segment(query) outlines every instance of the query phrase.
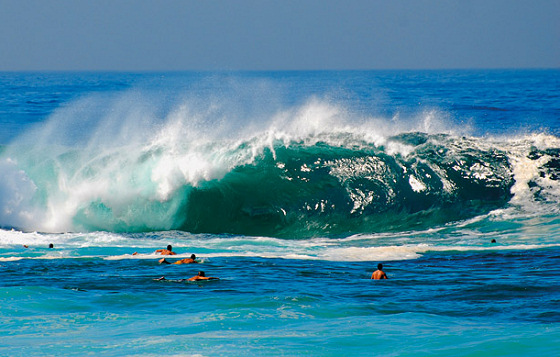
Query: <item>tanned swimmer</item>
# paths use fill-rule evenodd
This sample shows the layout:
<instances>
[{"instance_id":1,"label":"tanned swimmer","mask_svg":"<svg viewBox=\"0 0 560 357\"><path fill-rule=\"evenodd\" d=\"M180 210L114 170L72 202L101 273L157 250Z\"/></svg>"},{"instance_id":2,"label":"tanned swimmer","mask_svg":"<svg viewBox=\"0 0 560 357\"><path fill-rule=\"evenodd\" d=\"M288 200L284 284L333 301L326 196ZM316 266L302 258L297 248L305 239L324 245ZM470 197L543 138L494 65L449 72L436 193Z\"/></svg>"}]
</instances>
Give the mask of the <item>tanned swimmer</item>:
<instances>
[{"instance_id":1,"label":"tanned swimmer","mask_svg":"<svg viewBox=\"0 0 560 357\"><path fill-rule=\"evenodd\" d=\"M160 259L159 262L161 264L188 264L199 263L195 260L196 258L195 254L191 254L190 258L181 259L172 263L171 263L164 258Z\"/></svg>"},{"instance_id":2,"label":"tanned swimmer","mask_svg":"<svg viewBox=\"0 0 560 357\"><path fill-rule=\"evenodd\" d=\"M162 255L176 255L176 253L172 251L172 246L168 244L167 249L159 249L154 252L156 253L160 253Z\"/></svg>"},{"instance_id":3,"label":"tanned swimmer","mask_svg":"<svg viewBox=\"0 0 560 357\"><path fill-rule=\"evenodd\" d=\"M197 275L186 280L189 281L207 280L216 280L220 278L215 277L206 277L204 271L199 271Z\"/></svg>"},{"instance_id":4,"label":"tanned swimmer","mask_svg":"<svg viewBox=\"0 0 560 357\"><path fill-rule=\"evenodd\" d=\"M388 279L387 275L386 274L382 269L383 269L383 266L380 262L377 267L379 269L372 273L371 279L377 280L382 279Z\"/></svg>"},{"instance_id":5,"label":"tanned swimmer","mask_svg":"<svg viewBox=\"0 0 560 357\"><path fill-rule=\"evenodd\" d=\"M188 281L192 281L211 280L219 280L219 278L217 277L206 277L204 271L199 271L197 275L192 277L188 279L182 279L178 280L179 282ZM153 279L158 281L167 280L164 276L161 277L157 279Z\"/></svg>"}]
</instances>

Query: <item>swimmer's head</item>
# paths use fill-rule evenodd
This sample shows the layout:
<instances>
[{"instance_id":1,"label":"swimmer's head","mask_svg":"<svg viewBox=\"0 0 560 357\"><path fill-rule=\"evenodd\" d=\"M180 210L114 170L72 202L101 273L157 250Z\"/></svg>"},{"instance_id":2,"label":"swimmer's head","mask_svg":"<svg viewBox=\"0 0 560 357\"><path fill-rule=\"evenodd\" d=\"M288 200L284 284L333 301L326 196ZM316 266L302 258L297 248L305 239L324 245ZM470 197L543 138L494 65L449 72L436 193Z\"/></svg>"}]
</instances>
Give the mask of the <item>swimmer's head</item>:
<instances>
[{"instance_id":1,"label":"swimmer's head","mask_svg":"<svg viewBox=\"0 0 560 357\"><path fill-rule=\"evenodd\" d=\"M204 271L199 271L198 274L198 276L203 277L205 277L205 275Z\"/></svg>"},{"instance_id":2,"label":"swimmer's head","mask_svg":"<svg viewBox=\"0 0 560 357\"><path fill-rule=\"evenodd\" d=\"M383 266L380 262L377 266L378 269L381 270L383 269Z\"/></svg>"},{"instance_id":3,"label":"swimmer's head","mask_svg":"<svg viewBox=\"0 0 560 357\"><path fill-rule=\"evenodd\" d=\"M197 259L196 258L195 254L192 254L190 258L193 260Z\"/></svg>"},{"instance_id":4,"label":"swimmer's head","mask_svg":"<svg viewBox=\"0 0 560 357\"><path fill-rule=\"evenodd\" d=\"M172 245L168 245L167 248L167 250L171 251L172 249Z\"/></svg>"}]
</instances>

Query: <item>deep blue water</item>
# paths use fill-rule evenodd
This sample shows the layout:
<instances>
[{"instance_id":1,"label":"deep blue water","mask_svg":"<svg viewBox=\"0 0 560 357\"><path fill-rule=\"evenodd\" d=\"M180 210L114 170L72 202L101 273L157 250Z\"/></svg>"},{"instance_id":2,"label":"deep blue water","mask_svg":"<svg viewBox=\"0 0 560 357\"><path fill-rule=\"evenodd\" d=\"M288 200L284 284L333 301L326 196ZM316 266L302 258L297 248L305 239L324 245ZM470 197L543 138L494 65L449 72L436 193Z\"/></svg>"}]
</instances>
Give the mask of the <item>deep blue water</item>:
<instances>
[{"instance_id":1,"label":"deep blue water","mask_svg":"<svg viewBox=\"0 0 560 357\"><path fill-rule=\"evenodd\" d=\"M11 355L197 355L328 355L437 356L556 355L560 336L560 70L526 71L398 71L191 73L0 73L0 354ZM172 244L180 259L196 253L200 265L160 265L155 250ZM201 270L221 280L202 282L183 282ZM369 277L381 261L390 280L374 281Z\"/></svg>"}]
</instances>

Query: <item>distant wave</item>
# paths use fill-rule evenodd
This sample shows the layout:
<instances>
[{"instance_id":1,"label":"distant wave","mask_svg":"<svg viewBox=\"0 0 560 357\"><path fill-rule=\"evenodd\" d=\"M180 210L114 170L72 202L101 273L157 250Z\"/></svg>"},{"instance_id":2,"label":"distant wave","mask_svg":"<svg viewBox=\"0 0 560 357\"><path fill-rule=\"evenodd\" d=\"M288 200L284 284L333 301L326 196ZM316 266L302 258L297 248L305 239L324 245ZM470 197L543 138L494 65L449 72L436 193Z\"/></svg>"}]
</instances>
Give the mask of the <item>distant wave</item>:
<instances>
[{"instance_id":1,"label":"distant wave","mask_svg":"<svg viewBox=\"0 0 560 357\"><path fill-rule=\"evenodd\" d=\"M313 99L298 107L238 118L222 108L204 110L183 104L163 113L138 99L126 95L108 109L105 101L86 100L57 112L50 121L11 144L0 153L0 226L48 232L90 231L139 232L174 229L197 233L224 233L294 238L324 236L345 236L361 233L424 229L484 214L507 205L530 203L559 205L560 139L549 135L528 133L525 137L494 139L457 135L441 128L432 112L413 126L402 127L390 120L353 117L342 108ZM102 107L101 113L91 109Z\"/></svg>"}]
</instances>

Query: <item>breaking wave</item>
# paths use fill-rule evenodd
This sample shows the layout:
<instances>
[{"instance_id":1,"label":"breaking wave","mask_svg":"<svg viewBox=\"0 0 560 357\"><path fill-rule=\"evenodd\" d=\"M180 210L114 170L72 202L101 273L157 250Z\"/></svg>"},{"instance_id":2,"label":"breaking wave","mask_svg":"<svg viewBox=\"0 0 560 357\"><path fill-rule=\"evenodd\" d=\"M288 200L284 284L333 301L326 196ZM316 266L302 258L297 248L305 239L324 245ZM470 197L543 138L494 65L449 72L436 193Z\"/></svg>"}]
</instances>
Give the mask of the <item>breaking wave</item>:
<instances>
[{"instance_id":1,"label":"breaking wave","mask_svg":"<svg viewBox=\"0 0 560 357\"><path fill-rule=\"evenodd\" d=\"M183 99L165 107L133 92L116 96L90 96L59 110L46 122L5 147L0 155L0 226L28 231L59 232L88 231L133 232L180 230L196 233L217 233L285 237L347 236L352 234L423 229L477 216L512 205L535 206L558 210L560 199L560 138L550 135L529 133L515 138L473 137L449 128L445 123L445 114L425 112L405 122L390 118L366 118L354 115L343 107L315 98L288 108L261 108L252 112L234 110L219 101Z\"/></svg>"}]
</instances>

